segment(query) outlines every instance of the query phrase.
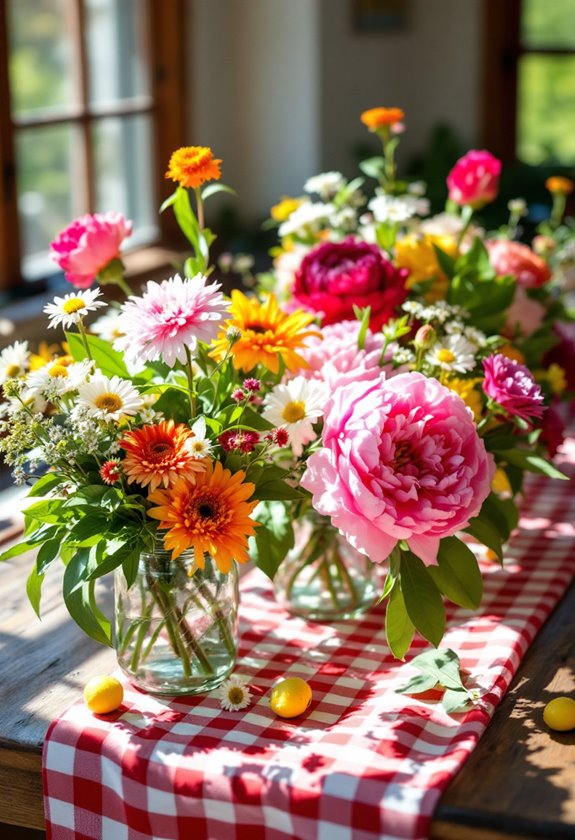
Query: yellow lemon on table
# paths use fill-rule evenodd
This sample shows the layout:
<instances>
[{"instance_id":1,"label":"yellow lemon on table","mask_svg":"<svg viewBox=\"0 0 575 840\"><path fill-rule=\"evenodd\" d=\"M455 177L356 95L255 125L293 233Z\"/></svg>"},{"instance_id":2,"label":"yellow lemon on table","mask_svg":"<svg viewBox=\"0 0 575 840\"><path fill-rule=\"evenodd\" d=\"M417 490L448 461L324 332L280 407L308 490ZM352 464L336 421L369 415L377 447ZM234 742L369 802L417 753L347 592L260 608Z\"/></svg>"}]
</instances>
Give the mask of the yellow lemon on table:
<instances>
[{"instance_id":1,"label":"yellow lemon on table","mask_svg":"<svg viewBox=\"0 0 575 840\"><path fill-rule=\"evenodd\" d=\"M99 675L91 678L86 685L83 693L86 704L92 713L101 714L105 714L115 710L120 706L123 700L123 686L116 678L108 675Z\"/></svg>"},{"instance_id":2,"label":"yellow lemon on table","mask_svg":"<svg viewBox=\"0 0 575 840\"><path fill-rule=\"evenodd\" d=\"M568 731L575 728L575 700L569 697L556 697L547 704L543 712L543 717L544 721L548 727L556 731Z\"/></svg>"},{"instance_id":3,"label":"yellow lemon on table","mask_svg":"<svg viewBox=\"0 0 575 840\"><path fill-rule=\"evenodd\" d=\"M272 710L278 715L282 717L289 718L297 716L301 714L307 709L311 702L312 698L312 692L308 683L300 677L290 677L283 680L272 689L270 703Z\"/></svg>"}]
</instances>

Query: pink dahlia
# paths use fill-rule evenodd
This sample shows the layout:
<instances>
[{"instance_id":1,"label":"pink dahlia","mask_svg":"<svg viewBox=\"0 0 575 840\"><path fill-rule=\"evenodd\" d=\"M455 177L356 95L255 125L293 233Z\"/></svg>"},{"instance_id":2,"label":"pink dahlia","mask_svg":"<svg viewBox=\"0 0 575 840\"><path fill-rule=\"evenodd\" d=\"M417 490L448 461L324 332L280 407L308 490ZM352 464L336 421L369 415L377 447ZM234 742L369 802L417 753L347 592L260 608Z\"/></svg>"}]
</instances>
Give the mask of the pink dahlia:
<instances>
[{"instance_id":1,"label":"pink dahlia","mask_svg":"<svg viewBox=\"0 0 575 840\"><path fill-rule=\"evenodd\" d=\"M172 368L177 361L186 364L186 347L193 351L199 340L208 343L216 337L220 322L228 309L218 283L206 285L206 276L198 274L190 279L183 279L177 275L159 284L153 281L147 282L147 290L142 297L131 297L124 303L118 321L118 329L124 334L113 343L115 348L126 353L127 361L134 363L161 360Z\"/></svg>"},{"instance_id":2,"label":"pink dahlia","mask_svg":"<svg viewBox=\"0 0 575 840\"><path fill-rule=\"evenodd\" d=\"M545 261L534 253L528 246L518 242L503 239L499 240L486 241L486 246L489 253L490 261L498 275L511 275L515 277L519 286L529 289L544 285L551 278L551 270Z\"/></svg>"},{"instance_id":3,"label":"pink dahlia","mask_svg":"<svg viewBox=\"0 0 575 840\"><path fill-rule=\"evenodd\" d=\"M132 232L132 222L126 220L120 213L108 212L101 214L85 215L72 222L69 227L62 231L51 244L51 255L64 272L67 280L77 288L88 288L102 270L113 260L119 257L121 244Z\"/></svg>"},{"instance_id":4,"label":"pink dahlia","mask_svg":"<svg viewBox=\"0 0 575 840\"><path fill-rule=\"evenodd\" d=\"M544 409L543 402L544 398L540 387L536 382L527 367L501 354L494 354L483 360L484 374L483 388L486 394L511 415L519 417L525 420L542 417Z\"/></svg>"},{"instance_id":5,"label":"pink dahlia","mask_svg":"<svg viewBox=\"0 0 575 840\"><path fill-rule=\"evenodd\" d=\"M377 245L355 240L352 236L338 242L326 242L317 246L304 257L296 274L293 290L293 297L300 307L321 315L323 326L355 318L354 305L360 307L371 306L371 329L377 330L393 316L397 307L401 305L407 296L405 285L408 270L395 268Z\"/></svg>"},{"instance_id":6,"label":"pink dahlia","mask_svg":"<svg viewBox=\"0 0 575 840\"><path fill-rule=\"evenodd\" d=\"M447 184L449 192L449 199L461 206L468 205L476 209L492 201L497 197L499 186L499 178L502 165L500 161L487 151L472 150L457 161L447 177Z\"/></svg>"},{"instance_id":7,"label":"pink dahlia","mask_svg":"<svg viewBox=\"0 0 575 840\"><path fill-rule=\"evenodd\" d=\"M318 512L327 515L353 546L376 562L384 561L399 540L405 540L413 552L428 564L436 562L439 540L465 528L471 518L477 515L489 491L495 465L478 434L471 414L460 397L434 379L413 372L400 374L386 381L384 373L376 380L348 384L336 390L324 409L323 447L311 455L301 482L313 495L313 505Z\"/></svg>"}]
</instances>

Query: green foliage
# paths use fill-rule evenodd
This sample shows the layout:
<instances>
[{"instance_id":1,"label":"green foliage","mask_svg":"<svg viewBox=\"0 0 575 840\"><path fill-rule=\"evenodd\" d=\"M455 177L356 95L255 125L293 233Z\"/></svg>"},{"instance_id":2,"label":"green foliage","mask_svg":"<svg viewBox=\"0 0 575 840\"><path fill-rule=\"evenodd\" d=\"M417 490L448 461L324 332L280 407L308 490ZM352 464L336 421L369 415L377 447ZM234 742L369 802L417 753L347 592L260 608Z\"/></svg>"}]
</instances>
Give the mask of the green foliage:
<instances>
[{"instance_id":1,"label":"green foliage","mask_svg":"<svg viewBox=\"0 0 575 840\"><path fill-rule=\"evenodd\" d=\"M385 627L386 637L392 654L397 658L403 660L412 642L415 632L415 627L408 613L400 586L396 585L392 588L386 610Z\"/></svg>"},{"instance_id":2,"label":"green foliage","mask_svg":"<svg viewBox=\"0 0 575 840\"><path fill-rule=\"evenodd\" d=\"M409 551L404 551L401 556L400 579L400 584L408 616L415 627L428 641L437 646L443 636L445 629L445 609L440 592L428 570L419 557Z\"/></svg>"},{"instance_id":3,"label":"green foliage","mask_svg":"<svg viewBox=\"0 0 575 840\"><path fill-rule=\"evenodd\" d=\"M285 557L294 545L294 534L291 513L283 503L276 501L262 501L257 506L254 512L254 519L260 523L256 530L255 536L250 538L249 543L250 555L255 564L272 580Z\"/></svg>"},{"instance_id":4,"label":"green foliage","mask_svg":"<svg viewBox=\"0 0 575 840\"><path fill-rule=\"evenodd\" d=\"M477 609L481 602L483 591L483 579L475 555L463 542L455 537L448 537L441 540L438 555L438 565L426 567L428 572L441 593L460 606L470 609Z\"/></svg>"},{"instance_id":5,"label":"green foliage","mask_svg":"<svg viewBox=\"0 0 575 840\"><path fill-rule=\"evenodd\" d=\"M409 664L417 669L420 673L411 677L405 685L396 689L396 693L413 694L419 694L438 687L443 688L442 704L447 714L465 710L471 701L475 699L473 693L466 689L462 682L460 660L456 653L450 649L427 651L413 658Z\"/></svg>"}]
</instances>

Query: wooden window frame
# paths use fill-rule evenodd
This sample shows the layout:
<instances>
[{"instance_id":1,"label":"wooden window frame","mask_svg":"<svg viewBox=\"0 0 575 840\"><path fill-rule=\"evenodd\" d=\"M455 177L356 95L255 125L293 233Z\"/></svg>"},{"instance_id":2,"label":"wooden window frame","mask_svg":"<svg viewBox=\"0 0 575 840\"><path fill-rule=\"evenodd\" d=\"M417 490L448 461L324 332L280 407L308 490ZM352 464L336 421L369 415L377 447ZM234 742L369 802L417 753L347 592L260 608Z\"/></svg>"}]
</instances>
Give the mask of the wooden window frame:
<instances>
[{"instance_id":1,"label":"wooden window frame","mask_svg":"<svg viewBox=\"0 0 575 840\"><path fill-rule=\"evenodd\" d=\"M186 113L189 107L186 79L187 0L142 0L148 19L151 83L150 100L119 108L92 108L87 101L86 78L86 54L84 22L84 0L74 0L82 82L82 105L77 112L55 117L38 117L28 120L14 120L11 113L8 62L7 0L0 0L0 293L17 293L21 287L34 285L23 280L21 269L22 252L17 199L17 174L14 138L16 128L57 124L78 125L82 131L85 158L88 211L94 212L93 179L93 153L90 141L90 127L95 119L122 114L149 114L152 118L152 160L155 193L159 203L172 190L164 175L171 152L186 143L187 120ZM177 228L172 214L161 214L158 221L160 234L156 242L150 243L151 263L158 262L158 246L171 247L177 240ZM134 265L141 267L147 265L143 248L135 252Z\"/></svg>"}]
</instances>

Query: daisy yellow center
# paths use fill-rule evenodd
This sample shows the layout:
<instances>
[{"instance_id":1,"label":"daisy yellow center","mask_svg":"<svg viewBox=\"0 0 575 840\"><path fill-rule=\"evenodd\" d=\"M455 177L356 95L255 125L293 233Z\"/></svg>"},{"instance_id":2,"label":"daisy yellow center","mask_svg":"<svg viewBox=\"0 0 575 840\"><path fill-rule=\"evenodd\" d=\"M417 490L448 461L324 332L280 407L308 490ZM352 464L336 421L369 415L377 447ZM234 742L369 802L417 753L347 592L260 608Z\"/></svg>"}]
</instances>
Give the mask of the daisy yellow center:
<instances>
[{"instance_id":1,"label":"daisy yellow center","mask_svg":"<svg viewBox=\"0 0 575 840\"><path fill-rule=\"evenodd\" d=\"M205 443L202 441L196 441L191 443L190 447L193 452L199 453L204 451L205 449Z\"/></svg>"},{"instance_id":2,"label":"daisy yellow center","mask_svg":"<svg viewBox=\"0 0 575 840\"><path fill-rule=\"evenodd\" d=\"M48 372L50 377L61 377L63 378L68 377L68 372L66 366L58 363L51 366Z\"/></svg>"},{"instance_id":3,"label":"daisy yellow center","mask_svg":"<svg viewBox=\"0 0 575 840\"><path fill-rule=\"evenodd\" d=\"M441 362L448 363L452 363L456 358L452 351L445 348L441 348L437 353L437 359Z\"/></svg>"},{"instance_id":4,"label":"daisy yellow center","mask_svg":"<svg viewBox=\"0 0 575 840\"><path fill-rule=\"evenodd\" d=\"M122 408L123 402L117 394L108 392L99 395L95 400L94 403L97 408L106 412L112 413Z\"/></svg>"},{"instance_id":5,"label":"daisy yellow center","mask_svg":"<svg viewBox=\"0 0 575 840\"><path fill-rule=\"evenodd\" d=\"M85 307L85 303L83 299L78 297L74 297L64 302L62 306L63 311L67 314L72 314L77 312Z\"/></svg>"},{"instance_id":6,"label":"daisy yellow center","mask_svg":"<svg viewBox=\"0 0 575 840\"><path fill-rule=\"evenodd\" d=\"M243 701L244 695L244 690L239 686L232 686L228 691L228 700L233 704L237 704Z\"/></svg>"},{"instance_id":7,"label":"daisy yellow center","mask_svg":"<svg viewBox=\"0 0 575 840\"><path fill-rule=\"evenodd\" d=\"M19 365L15 363L9 364L6 368L5 373L7 378L15 377L19 374L21 369Z\"/></svg>"},{"instance_id":8,"label":"daisy yellow center","mask_svg":"<svg viewBox=\"0 0 575 840\"><path fill-rule=\"evenodd\" d=\"M287 403L282 412L282 416L285 421L289 423L294 423L304 418L305 416L305 404L301 401L292 401Z\"/></svg>"}]
</instances>

